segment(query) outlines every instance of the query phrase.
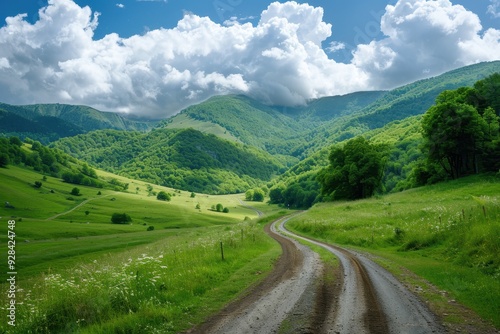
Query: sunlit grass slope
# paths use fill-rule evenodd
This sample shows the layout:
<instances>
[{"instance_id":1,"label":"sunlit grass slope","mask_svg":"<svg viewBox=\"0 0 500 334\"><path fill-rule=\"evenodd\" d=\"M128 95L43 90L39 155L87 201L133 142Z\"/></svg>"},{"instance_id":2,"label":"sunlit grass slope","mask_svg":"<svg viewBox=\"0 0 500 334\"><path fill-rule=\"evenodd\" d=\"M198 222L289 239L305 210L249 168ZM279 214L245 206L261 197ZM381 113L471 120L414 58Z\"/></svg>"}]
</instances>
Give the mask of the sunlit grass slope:
<instances>
[{"instance_id":1,"label":"sunlit grass slope","mask_svg":"<svg viewBox=\"0 0 500 334\"><path fill-rule=\"evenodd\" d=\"M148 189L148 184L99 171L101 178L115 179L123 183L129 183L129 192L118 192L113 190L79 186L81 196L70 195L74 185L65 183L56 178L46 177L29 170L13 166L6 169L0 169L0 203L8 202L15 208L0 207L0 217L6 221L11 218L16 219L17 250L18 265L22 278L53 266L57 267L71 265L73 261L81 261L85 254L123 250L132 246L150 243L172 234L167 230L234 224L247 218L257 218L256 212L241 205L240 201L241 195L213 196L184 192L153 185L153 193L164 191L172 194L171 201L159 201ZM111 224L112 213L128 213L133 221L129 224ZM228 213L214 212L211 208L219 203L230 209ZM34 181L42 182L42 188L34 188ZM3 242L7 237L5 232L0 238ZM146 231L153 226L154 231Z\"/></svg>"}]
</instances>

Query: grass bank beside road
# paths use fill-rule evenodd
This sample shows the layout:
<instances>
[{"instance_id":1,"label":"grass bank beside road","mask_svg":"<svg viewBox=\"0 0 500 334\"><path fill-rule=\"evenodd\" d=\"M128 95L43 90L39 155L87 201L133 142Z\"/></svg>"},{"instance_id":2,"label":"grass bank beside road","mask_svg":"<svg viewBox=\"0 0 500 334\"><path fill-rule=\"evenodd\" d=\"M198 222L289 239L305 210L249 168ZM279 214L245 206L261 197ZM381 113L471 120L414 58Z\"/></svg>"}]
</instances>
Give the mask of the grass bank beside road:
<instances>
[{"instance_id":1,"label":"grass bank beside road","mask_svg":"<svg viewBox=\"0 0 500 334\"><path fill-rule=\"evenodd\" d=\"M500 329L500 178L492 176L473 176L467 178L389 195L351 202L339 202L318 204L307 212L291 220L287 226L292 230L321 240L365 250L386 258L394 264L407 269L430 282L448 295L448 300L457 301L472 309L484 319ZM450 317L448 321L452 322L461 320Z\"/></svg>"},{"instance_id":2,"label":"grass bank beside road","mask_svg":"<svg viewBox=\"0 0 500 334\"><path fill-rule=\"evenodd\" d=\"M159 241L125 251L104 255L91 262L84 262L68 270L60 270L22 281L19 286L17 311L17 329L19 333L175 333L190 327L217 310L264 276L280 253L279 247L263 233L261 225L253 220L225 227L219 226L181 231L175 236L166 237ZM222 259L221 242L224 254Z\"/></svg>"}]
</instances>

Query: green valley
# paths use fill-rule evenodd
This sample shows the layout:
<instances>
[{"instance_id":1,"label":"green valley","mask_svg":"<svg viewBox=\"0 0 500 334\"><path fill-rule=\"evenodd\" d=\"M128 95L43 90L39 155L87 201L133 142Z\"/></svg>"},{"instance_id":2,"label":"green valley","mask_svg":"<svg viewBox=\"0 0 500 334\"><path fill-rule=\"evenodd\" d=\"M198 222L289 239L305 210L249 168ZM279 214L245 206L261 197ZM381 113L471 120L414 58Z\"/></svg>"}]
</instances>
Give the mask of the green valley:
<instances>
[{"instance_id":1,"label":"green valley","mask_svg":"<svg viewBox=\"0 0 500 334\"><path fill-rule=\"evenodd\" d=\"M240 193L269 180L284 168L282 163L268 153L250 146L232 142L191 129L156 129L148 133L130 132L122 132L107 130L96 131L87 134L59 140L53 146L103 169L150 182L183 190L215 194Z\"/></svg>"},{"instance_id":2,"label":"green valley","mask_svg":"<svg viewBox=\"0 0 500 334\"><path fill-rule=\"evenodd\" d=\"M448 329L459 332L473 326L474 334L500 327L500 261L500 73L500 61L473 65L387 91L358 92L341 96L324 97L296 107L270 106L244 95L215 96L162 120L147 120L95 110L91 107L50 104L19 106L0 104L0 215L5 231L0 237L1 262L13 262L17 278L17 333L179 333L190 329L267 278L282 253L279 245L265 233L264 227L276 219L296 213L287 226L296 233L368 254L424 299ZM0 304L8 305L7 294L1 295ZM4 269L2 289L8 289Z\"/></svg>"},{"instance_id":3,"label":"green valley","mask_svg":"<svg viewBox=\"0 0 500 334\"><path fill-rule=\"evenodd\" d=\"M44 175L28 168L9 165L0 169L1 188L0 201L9 205L0 207L0 218L15 223L15 264L17 280L17 328L19 333L34 332L48 333L85 331L91 333L127 330L146 331L153 329L168 332L176 332L203 318L237 296L240 291L263 276L279 253L279 247L265 236L255 210L242 206L240 195L213 196L180 191L97 171L97 176L104 186L100 188L78 185L79 196L72 195L73 186L56 177ZM126 224L111 224L112 214L124 212L131 216L131 222ZM7 263L7 240L12 240L5 232L1 238L2 262ZM156 194L162 191L170 193L170 201L159 201ZM211 209L219 204L228 209L224 213ZM259 208L272 215L277 209L263 206ZM221 261L221 242L224 247L224 261ZM118 185L128 184L128 192ZM190 317L180 317L187 309ZM2 305L7 295L2 295Z\"/></svg>"}]
</instances>

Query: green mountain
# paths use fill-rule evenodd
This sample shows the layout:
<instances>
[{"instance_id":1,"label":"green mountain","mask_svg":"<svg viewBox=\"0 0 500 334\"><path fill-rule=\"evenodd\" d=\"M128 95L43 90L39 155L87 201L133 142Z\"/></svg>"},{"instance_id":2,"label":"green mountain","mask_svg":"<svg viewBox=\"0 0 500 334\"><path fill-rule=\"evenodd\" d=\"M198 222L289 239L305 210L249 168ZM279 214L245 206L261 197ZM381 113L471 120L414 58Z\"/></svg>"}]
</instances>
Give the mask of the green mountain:
<instances>
[{"instance_id":1,"label":"green mountain","mask_svg":"<svg viewBox=\"0 0 500 334\"><path fill-rule=\"evenodd\" d=\"M33 119L27 119L15 113L0 109L0 134L5 137L16 136L22 138L27 138L27 137L38 140L45 143L55 140L61 137L73 136L84 132L81 128L73 124L58 118L49 116L40 116Z\"/></svg>"},{"instance_id":2,"label":"green mountain","mask_svg":"<svg viewBox=\"0 0 500 334\"><path fill-rule=\"evenodd\" d=\"M247 145L254 146L275 155L287 155L293 148L301 142L299 134L312 128L310 123L300 123L291 117L282 113L275 108L263 104L246 96L236 95L229 95L225 96L215 96L202 103L188 107L179 114L163 122L160 127L171 128L187 128L191 127L202 131L206 131L220 136L220 132L229 133L232 138ZM212 126L205 125L212 124Z\"/></svg>"},{"instance_id":3,"label":"green mountain","mask_svg":"<svg viewBox=\"0 0 500 334\"><path fill-rule=\"evenodd\" d=\"M277 174L284 171L284 166L268 153L250 146L227 141L210 134L205 134L193 129L156 129L147 133L131 131L101 130L59 140L51 145L99 168L138 179L178 189L216 194L241 192L269 180Z\"/></svg>"},{"instance_id":4,"label":"green mountain","mask_svg":"<svg viewBox=\"0 0 500 334\"><path fill-rule=\"evenodd\" d=\"M239 95L215 96L202 103L188 107L177 115L161 123L160 127L171 128L194 128L206 133L210 133L263 149L274 155L295 156L294 152L304 144L304 134L308 133L326 121L354 113L383 96L385 92L378 91L374 92L359 92L341 96L327 97L315 100L305 106L290 108L291 107L268 106L248 97Z\"/></svg>"},{"instance_id":5,"label":"green mountain","mask_svg":"<svg viewBox=\"0 0 500 334\"><path fill-rule=\"evenodd\" d=\"M436 98L442 91L455 89L466 86L472 86L476 82L500 71L500 61L476 64L451 71L436 77L422 80L391 90L372 103L354 113L343 117L336 118L324 123L303 136L310 139L302 149L300 157L304 158L316 151L331 145L384 126L396 120L402 120L412 116L424 114L434 103Z\"/></svg>"},{"instance_id":6,"label":"green mountain","mask_svg":"<svg viewBox=\"0 0 500 334\"><path fill-rule=\"evenodd\" d=\"M102 112L90 107L59 104L40 104L21 106L15 106L3 103L0 103L0 118L3 122L0 126L0 132L7 136L17 136L23 138L29 137L40 141L46 143L56 140L60 138L72 136L100 129L134 130L141 131L145 131L149 130L155 126L157 122L145 120L135 120L120 114L107 112Z\"/></svg>"},{"instance_id":7,"label":"green mountain","mask_svg":"<svg viewBox=\"0 0 500 334\"><path fill-rule=\"evenodd\" d=\"M439 76L419 81L388 91L358 92L341 96L326 97L310 101L307 105L294 108L264 105L248 97L231 95L213 97L202 103L188 107L179 114L161 123L160 127L173 128L193 128L264 149L274 155L286 156L281 161L297 162L322 148L364 133L372 129L380 128L393 121L402 120L408 117L423 114L433 104L439 92L465 86L472 86L475 82L496 72L500 72L500 61L476 64L451 71Z\"/></svg>"},{"instance_id":8,"label":"green mountain","mask_svg":"<svg viewBox=\"0 0 500 334\"><path fill-rule=\"evenodd\" d=\"M354 114L386 95L386 91L364 91L360 92L356 92L344 95L325 97L313 100L304 106L292 108L286 107L281 109L283 113L293 115L301 122L307 121L310 122L320 122L329 121L344 116Z\"/></svg>"}]
</instances>

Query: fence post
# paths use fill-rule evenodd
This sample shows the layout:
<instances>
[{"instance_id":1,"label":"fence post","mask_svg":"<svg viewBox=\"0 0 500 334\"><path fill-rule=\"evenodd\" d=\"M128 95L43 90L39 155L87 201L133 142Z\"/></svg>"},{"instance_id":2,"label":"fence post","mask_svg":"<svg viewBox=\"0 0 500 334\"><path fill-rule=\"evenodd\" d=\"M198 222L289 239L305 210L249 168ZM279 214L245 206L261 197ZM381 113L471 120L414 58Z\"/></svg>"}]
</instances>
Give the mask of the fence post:
<instances>
[{"instance_id":1,"label":"fence post","mask_svg":"<svg viewBox=\"0 0 500 334\"><path fill-rule=\"evenodd\" d=\"M220 242L221 256L222 261L224 261L224 255L223 244L224 243Z\"/></svg>"}]
</instances>

